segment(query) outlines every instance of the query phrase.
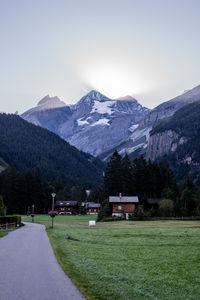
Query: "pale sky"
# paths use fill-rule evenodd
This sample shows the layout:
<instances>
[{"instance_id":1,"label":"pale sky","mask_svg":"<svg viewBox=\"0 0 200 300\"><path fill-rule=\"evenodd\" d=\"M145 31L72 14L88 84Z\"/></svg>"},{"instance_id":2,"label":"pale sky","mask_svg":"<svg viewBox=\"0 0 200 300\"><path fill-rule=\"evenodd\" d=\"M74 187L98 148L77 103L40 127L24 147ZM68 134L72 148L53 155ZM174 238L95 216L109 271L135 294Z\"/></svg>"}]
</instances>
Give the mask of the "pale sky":
<instances>
[{"instance_id":1,"label":"pale sky","mask_svg":"<svg viewBox=\"0 0 200 300\"><path fill-rule=\"evenodd\" d=\"M83 0L0 0L0 111L13 112L17 110L21 113L34 105L47 94L57 96L68 104L77 102L89 89L96 89L107 96L113 98L124 96L128 94L134 96L143 105L152 108L160 103L176 96L186 90L200 84L200 0Z\"/></svg>"}]
</instances>

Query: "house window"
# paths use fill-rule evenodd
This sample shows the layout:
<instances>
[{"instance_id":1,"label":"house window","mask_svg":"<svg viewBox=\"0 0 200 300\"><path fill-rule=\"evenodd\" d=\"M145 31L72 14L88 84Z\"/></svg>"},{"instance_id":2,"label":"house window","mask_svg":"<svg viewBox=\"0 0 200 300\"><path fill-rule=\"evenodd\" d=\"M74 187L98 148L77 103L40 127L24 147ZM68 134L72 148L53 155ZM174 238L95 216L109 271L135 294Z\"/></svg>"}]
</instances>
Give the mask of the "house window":
<instances>
[{"instance_id":1,"label":"house window","mask_svg":"<svg viewBox=\"0 0 200 300\"><path fill-rule=\"evenodd\" d=\"M122 206L120 205L118 205L117 208L117 210L122 210Z\"/></svg>"}]
</instances>

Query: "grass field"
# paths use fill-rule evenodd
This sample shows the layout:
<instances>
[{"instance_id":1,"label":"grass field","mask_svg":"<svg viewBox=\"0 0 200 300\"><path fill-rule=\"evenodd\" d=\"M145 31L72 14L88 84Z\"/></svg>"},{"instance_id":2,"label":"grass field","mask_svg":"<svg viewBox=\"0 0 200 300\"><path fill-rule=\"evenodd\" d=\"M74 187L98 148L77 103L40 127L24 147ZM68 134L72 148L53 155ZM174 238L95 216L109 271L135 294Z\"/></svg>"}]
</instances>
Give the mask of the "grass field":
<instances>
[{"instance_id":1,"label":"grass field","mask_svg":"<svg viewBox=\"0 0 200 300\"><path fill-rule=\"evenodd\" d=\"M97 223L96 228L88 228L88 219L94 219L94 216L59 216L55 218L55 228L50 230L50 218L47 216L36 216L35 221L46 225L48 234L58 259L65 272L71 277L73 281L88 299L118 300L163 299L177 300L190 299L200 299L200 221L126 221L103 223ZM23 218L24 221L31 220L30 218Z\"/></svg>"}]
</instances>

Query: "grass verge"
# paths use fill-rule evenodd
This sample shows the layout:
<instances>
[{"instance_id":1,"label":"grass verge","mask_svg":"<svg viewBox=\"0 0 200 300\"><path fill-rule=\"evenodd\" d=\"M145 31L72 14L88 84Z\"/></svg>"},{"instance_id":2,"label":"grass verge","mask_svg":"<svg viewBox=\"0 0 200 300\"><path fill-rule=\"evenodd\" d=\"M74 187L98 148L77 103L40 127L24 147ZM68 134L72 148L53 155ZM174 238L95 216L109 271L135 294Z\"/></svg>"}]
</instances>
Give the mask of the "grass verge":
<instances>
[{"instance_id":1,"label":"grass verge","mask_svg":"<svg viewBox=\"0 0 200 300\"><path fill-rule=\"evenodd\" d=\"M0 238L5 236L6 234L7 236L7 232L0 232Z\"/></svg>"}]
</instances>

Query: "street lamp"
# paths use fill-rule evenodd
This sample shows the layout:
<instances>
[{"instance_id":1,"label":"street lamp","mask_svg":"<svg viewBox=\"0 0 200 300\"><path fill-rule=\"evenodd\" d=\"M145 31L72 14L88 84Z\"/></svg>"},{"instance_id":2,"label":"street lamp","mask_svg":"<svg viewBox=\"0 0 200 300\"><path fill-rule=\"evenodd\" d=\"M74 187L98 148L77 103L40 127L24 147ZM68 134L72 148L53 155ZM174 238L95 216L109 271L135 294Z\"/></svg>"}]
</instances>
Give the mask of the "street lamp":
<instances>
[{"instance_id":1,"label":"street lamp","mask_svg":"<svg viewBox=\"0 0 200 300\"><path fill-rule=\"evenodd\" d=\"M32 222L34 222L34 209L35 205L32 205L32 211L31 215L32 219Z\"/></svg>"},{"instance_id":2,"label":"street lamp","mask_svg":"<svg viewBox=\"0 0 200 300\"><path fill-rule=\"evenodd\" d=\"M54 201L56 194L57 193L53 193L51 194L52 198L52 211L49 213L52 219L52 227L53 229L54 218L56 214L56 212L54 210Z\"/></svg>"},{"instance_id":3,"label":"street lamp","mask_svg":"<svg viewBox=\"0 0 200 300\"><path fill-rule=\"evenodd\" d=\"M52 198L52 211L54 211L54 201L56 194L57 193L53 193L51 194Z\"/></svg>"}]
</instances>

